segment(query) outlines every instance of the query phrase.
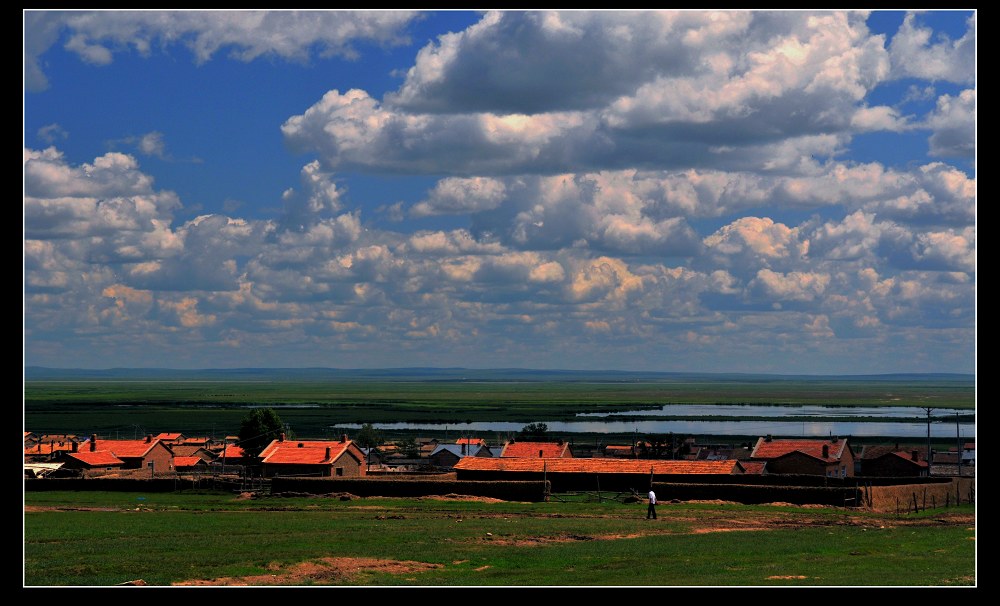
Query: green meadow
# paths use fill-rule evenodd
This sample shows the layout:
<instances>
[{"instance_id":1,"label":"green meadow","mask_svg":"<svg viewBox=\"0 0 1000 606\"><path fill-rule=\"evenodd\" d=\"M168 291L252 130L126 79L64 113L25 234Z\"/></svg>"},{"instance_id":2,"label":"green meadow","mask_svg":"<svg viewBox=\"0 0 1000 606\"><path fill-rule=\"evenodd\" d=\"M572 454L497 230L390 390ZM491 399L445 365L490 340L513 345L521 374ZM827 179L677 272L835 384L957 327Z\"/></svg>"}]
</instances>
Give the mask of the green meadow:
<instances>
[{"instance_id":1,"label":"green meadow","mask_svg":"<svg viewBox=\"0 0 1000 606\"><path fill-rule=\"evenodd\" d=\"M189 433L234 433L249 406L273 406L299 435L322 436L332 426L407 422L436 423L569 421L579 413L606 413L658 408L670 404L728 404L858 406L933 406L939 414L960 414L964 423L974 419L976 385L969 378L893 379L877 380L731 377L613 380L551 378L476 380L409 377L356 379L277 376L266 373L223 380L183 378L74 378L67 380L27 379L24 386L24 428L34 432L57 433L88 431L110 432L136 426ZM686 418L663 413L643 420L682 420ZM754 420L758 417L718 417L714 420ZM628 415L614 420L629 421Z\"/></svg>"},{"instance_id":2,"label":"green meadow","mask_svg":"<svg viewBox=\"0 0 1000 606\"><path fill-rule=\"evenodd\" d=\"M439 499L240 498L234 494L201 492L155 494L86 492L25 493L24 536L24 586L106 586L140 580L147 585L198 584L405 586L968 586L976 584L975 530L973 505L902 515L865 513L833 508L690 503L661 503L659 520L645 521L645 504L612 501L531 503L466 501Z\"/></svg>"}]
</instances>

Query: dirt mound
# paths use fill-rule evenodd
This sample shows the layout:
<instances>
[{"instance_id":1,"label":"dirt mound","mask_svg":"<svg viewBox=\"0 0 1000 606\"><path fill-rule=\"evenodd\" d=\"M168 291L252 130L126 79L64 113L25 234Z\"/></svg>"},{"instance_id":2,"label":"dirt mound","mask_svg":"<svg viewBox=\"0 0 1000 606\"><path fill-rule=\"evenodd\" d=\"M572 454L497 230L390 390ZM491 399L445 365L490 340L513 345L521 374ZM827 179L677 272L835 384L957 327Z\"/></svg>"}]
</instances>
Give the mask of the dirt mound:
<instances>
[{"instance_id":1,"label":"dirt mound","mask_svg":"<svg viewBox=\"0 0 1000 606\"><path fill-rule=\"evenodd\" d=\"M370 558L329 557L284 567L278 563L267 566L273 573L240 577L225 577L214 579L191 580L172 583L176 586L243 586L276 585L283 586L349 584L371 574L380 573L397 575L417 573L444 567L440 564L409 561L386 560Z\"/></svg>"},{"instance_id":2,"label":"dirt mound","mask_svg":"<svg viewBox=\"0 0 1000 606\"><path fill-rule=\"evenodd\" d=\"M460 501L494 503L506 502L502 499L468 495L463 495L452 493L442 495L430 495L419 497L417 497L417 500L437 500Z\"/></svg>"}]
</instances>

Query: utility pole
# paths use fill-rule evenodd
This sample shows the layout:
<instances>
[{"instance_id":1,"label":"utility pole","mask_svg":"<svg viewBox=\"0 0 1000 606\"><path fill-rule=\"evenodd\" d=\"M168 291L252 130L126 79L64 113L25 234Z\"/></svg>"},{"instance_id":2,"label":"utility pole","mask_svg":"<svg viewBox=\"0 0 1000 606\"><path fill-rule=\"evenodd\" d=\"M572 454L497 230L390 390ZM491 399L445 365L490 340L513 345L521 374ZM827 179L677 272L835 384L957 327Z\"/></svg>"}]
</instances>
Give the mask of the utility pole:
<instances>
[{"instance_id":1,"label":"utility pole","mask_svg":"<svg viewBox=\"0 0 1000 606\"><path fill-rule=\"evenodd\" d=\"M958 476L961 477L962 475L962 462L964 449L962 443L960 433L959 413L960 412L956 411L956 437L958 461Z\"/></svg>"},{"instance_id":2,"label":"utility pole","mask_svg":"<svg viewBox=\"0 0 1000 606\"><path fill-rule=\"evenodd\" d=\"M926 453L928 469L928 478L931 474L932 457L931 452L930 431L931 415L932 407L926 407L925 409L927 417L927 453Z\"/></svg>"}]
</instances>

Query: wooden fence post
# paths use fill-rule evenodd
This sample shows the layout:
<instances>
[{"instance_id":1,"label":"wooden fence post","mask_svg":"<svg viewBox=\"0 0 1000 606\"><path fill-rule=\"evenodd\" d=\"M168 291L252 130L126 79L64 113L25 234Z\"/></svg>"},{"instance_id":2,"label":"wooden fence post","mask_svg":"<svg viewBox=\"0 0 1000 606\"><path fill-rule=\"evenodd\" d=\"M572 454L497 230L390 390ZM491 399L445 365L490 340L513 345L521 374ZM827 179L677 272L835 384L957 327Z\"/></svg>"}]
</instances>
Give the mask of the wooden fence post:
<instances>
[{"instance_id":1,"label":"wooden fence post","mask_svg":"<svg viewBox=\"0 0 1000 606\"><path fill-rule=\"evenodd\" d=\"M919 512L918 507L917 498L915 492L911 492L914 509L914 512L917 513Z\"/></svg>"}]
</instances>

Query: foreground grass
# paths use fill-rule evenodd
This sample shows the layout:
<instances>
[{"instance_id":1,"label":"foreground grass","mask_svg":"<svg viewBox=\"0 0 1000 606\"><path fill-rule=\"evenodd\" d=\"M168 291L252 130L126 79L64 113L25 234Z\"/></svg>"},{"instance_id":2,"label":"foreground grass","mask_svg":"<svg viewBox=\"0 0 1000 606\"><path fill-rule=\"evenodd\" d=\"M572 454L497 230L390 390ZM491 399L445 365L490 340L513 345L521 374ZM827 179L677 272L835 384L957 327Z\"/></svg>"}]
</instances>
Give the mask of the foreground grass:
<instances>
[{"instance_id":1,"label":"foreground grass","mask_svg":"<svg viewBox=\"0 0 1000 606\"><path fill-rule=\"evenodd\" d=\"M106 586L140 578L154 586L192 580L274 574L275 582L295 585L520 586L652 585L657 586L877 585L908 586L969 585L975 583L975 531L971 525L942 522L955 512L973 513L972 506L903 517L853 513L835 509L691 504L662 505L660 521L646 522L644 504L596 503L493 503L390 499L238 499L228 494L26 493L24 531L24 585L29 586ZM382 561L423 563L437 566L389 572L373 567L332 574L282 578L296 566L324 558L370 558Z\"/></svg>"}]
</instances>

